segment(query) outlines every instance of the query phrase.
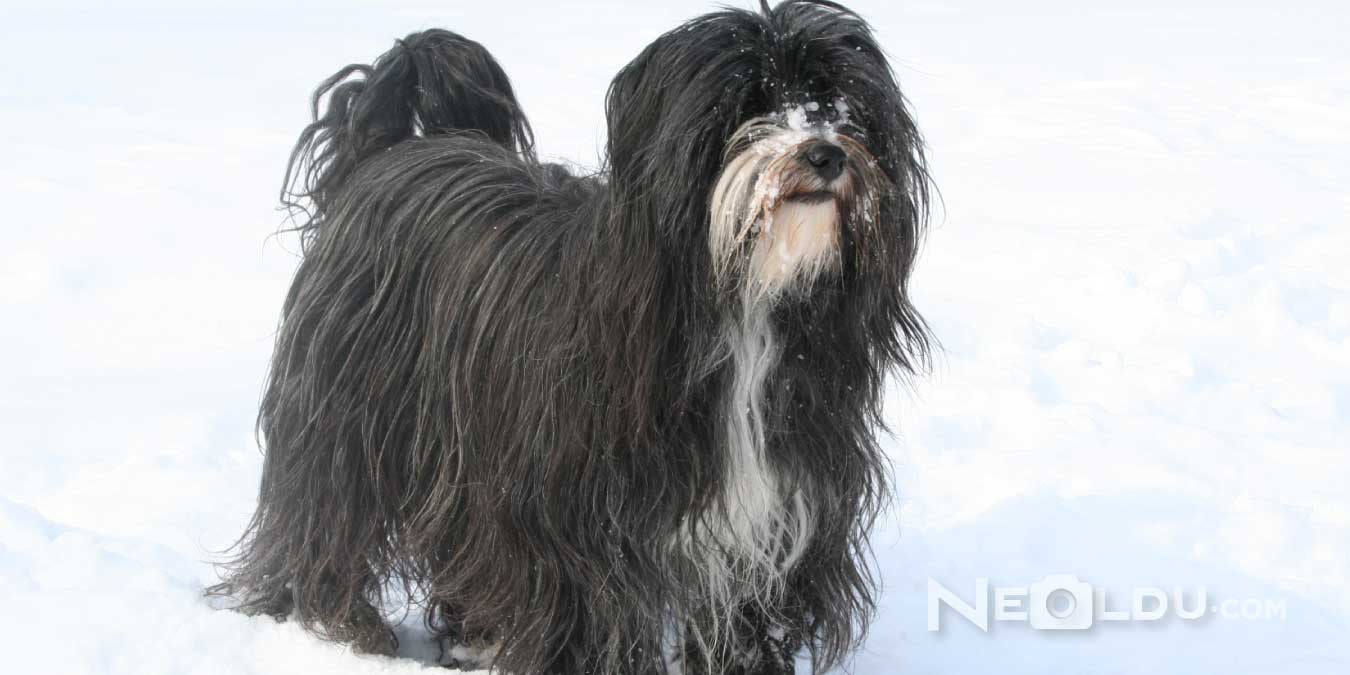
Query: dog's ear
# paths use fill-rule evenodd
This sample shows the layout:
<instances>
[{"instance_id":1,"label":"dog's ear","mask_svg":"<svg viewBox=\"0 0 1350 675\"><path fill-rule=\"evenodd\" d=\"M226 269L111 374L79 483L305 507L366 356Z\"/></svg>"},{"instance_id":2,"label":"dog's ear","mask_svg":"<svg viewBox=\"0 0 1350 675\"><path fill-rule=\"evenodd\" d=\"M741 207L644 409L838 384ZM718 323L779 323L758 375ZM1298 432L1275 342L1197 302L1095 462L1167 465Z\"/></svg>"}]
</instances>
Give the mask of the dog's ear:
<instances>
[{"instance_id":1,"label":"dog's ear","mask_svg":"<svg viewBox=\"0 0 1350 675\"><path fill-rule=\"evenodd\" d=\"M725 139L714 108L719 102L716 84L695 57L706 50L705 34L667 34L655 41L616 75L605 100L608 126L607 163L611 193L618 207L626 212L625 225L642 231L629 233L667 251L680 250L687 256L707 248L690 246L692 242L701 240L706 232L706 207L713 180L719 168Z\"/></svg>"},{"instance_id":2,"label":"dog's ear","mask_svg":"<svg viewBox=\"0 0 1350 675\"><path fill-rule=\"evenodd\" d=\"M759 50L750 48L764 29L763 21L746 12L728 11L703 16L657 38L616 75L606 97L607 158L612 194L629 208L644 208L642 215L669 241L687 246L694 234L706 234L707 202L724 155L725 145L761 86Z\"/></svg>"},{"instance_id":3,"label":"dog's ear","mask_svg":"<svg viewBox=\"0 0 1350 675\"><path fill-rule=\"evenodd\" d=\"M607 159L612 172L627 173L627 160L631 159L623 149L643 147L658 123L664 93L660 87L644 86L655 54L654 44L646 48L638 57L622 68L612 81L607 92L605 104L608 131L607 140Z\"/></svg>"}]
</instances>

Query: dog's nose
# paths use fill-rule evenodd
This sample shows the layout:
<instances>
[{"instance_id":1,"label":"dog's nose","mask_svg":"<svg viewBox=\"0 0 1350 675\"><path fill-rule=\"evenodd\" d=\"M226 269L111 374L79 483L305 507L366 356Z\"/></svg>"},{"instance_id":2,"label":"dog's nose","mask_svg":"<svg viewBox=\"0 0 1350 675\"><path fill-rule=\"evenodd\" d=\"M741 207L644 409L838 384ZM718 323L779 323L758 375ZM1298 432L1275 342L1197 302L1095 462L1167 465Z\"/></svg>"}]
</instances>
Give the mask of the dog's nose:
<instances>
[{"instance_id":1,"label":"dog's nose","mask_svg":"<svg viewBox=\"0 0 1350 675\"><path fill-rule=\"evenodd\" d=\"M831 181L838 177L843 171L846 159L846 154L840 146L827 142L819 142L808 147L803 155L804 160L813 167L821 178L826 181Z\"/></svg>"}]
</instances>

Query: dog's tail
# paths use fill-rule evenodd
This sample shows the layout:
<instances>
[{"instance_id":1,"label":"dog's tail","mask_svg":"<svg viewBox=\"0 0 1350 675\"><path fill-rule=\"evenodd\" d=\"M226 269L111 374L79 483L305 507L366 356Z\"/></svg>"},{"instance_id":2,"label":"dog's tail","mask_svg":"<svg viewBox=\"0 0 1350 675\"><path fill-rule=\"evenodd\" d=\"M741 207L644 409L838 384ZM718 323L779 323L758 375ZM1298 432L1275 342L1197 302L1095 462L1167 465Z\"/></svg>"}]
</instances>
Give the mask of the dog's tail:
<instances>
[{"instance_id":1,"label":"dog's tail","mask_svg":"<svg viewBox=\"0 0 1350 675\"><path fill-rule=\"evenodd\" d=\"M408 35L370 65L352 63L321 83L312 97L313 122L304 129L291 154L281 193L281 202L294 214L305 214L298 228L303 232L318 225L342 187L361 164L373 156L411 138L473 131L527 157L533 157L533 134L503 69L483 46L448 30L432 29Z\"/></svg>"}]
</instances>

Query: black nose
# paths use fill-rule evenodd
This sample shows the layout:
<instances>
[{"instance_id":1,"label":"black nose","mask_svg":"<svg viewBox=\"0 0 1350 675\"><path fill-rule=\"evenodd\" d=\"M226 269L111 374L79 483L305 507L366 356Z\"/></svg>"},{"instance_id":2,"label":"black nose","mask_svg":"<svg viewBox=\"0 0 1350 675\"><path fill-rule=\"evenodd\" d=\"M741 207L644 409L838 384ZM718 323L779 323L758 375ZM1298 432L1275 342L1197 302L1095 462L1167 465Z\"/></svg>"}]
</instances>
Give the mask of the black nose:
<instances>
[{"instance_id":1,"label":"black nose","mask_svg":"<svg viewBox=\"0 0 1350 675\"><path fill-rule=\"evenodd\" d=\"M818 142L807 148L803 156L804 160L815 169L822 180L831 181L838 177L843 171L846 159L846 154L842 148L837 145L826 142Z\"/></svg>"}]
</instances>

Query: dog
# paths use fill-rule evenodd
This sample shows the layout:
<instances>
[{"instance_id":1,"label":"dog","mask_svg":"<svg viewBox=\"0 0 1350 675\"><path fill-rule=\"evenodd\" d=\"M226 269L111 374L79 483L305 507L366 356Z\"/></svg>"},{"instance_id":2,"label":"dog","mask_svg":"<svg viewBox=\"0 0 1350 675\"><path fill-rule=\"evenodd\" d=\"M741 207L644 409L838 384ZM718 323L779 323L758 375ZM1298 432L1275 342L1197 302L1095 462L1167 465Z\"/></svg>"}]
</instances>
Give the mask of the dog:
<instances>
[{"instance_id":1,"label":"dog","mask_svg":"<svg viewBox=\"0 0 1350 675\"><path fill-rule=\"evenodd\" d=\"M789 674L801 659L815 672L843 664L866 632L877 590L866 536L888 495L888 465L879 445L883 384L926 369L931 337L908 292L927 217L929 183L920 135L882 49L867 22L839 3L789 0L754 10L726 9L693 19L656 39L616 75L605 98L608 135L602 169L592 175L537 160L530 126L501 67L481 45L444 29L413 33L369 65L349 65L322 83L313 96L313 118L293 149L282 190L303 251L285 302L258 423L265 458L256 513L210 593L229 596L240 611L296 620L311 632L368 653L393 654L398 645L381 609L399 587L423 612L446 665L512 674Z\"/></svg>"}]
</instances>

